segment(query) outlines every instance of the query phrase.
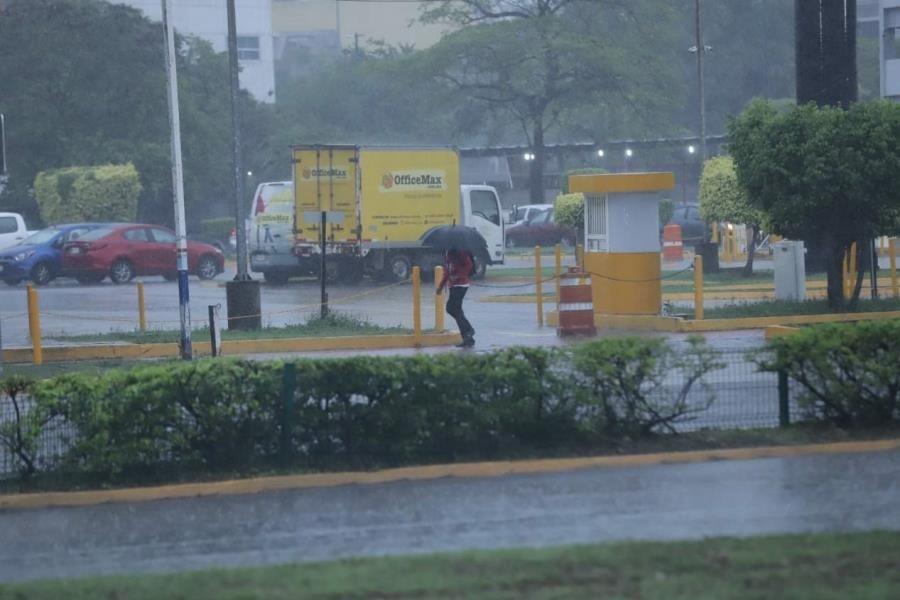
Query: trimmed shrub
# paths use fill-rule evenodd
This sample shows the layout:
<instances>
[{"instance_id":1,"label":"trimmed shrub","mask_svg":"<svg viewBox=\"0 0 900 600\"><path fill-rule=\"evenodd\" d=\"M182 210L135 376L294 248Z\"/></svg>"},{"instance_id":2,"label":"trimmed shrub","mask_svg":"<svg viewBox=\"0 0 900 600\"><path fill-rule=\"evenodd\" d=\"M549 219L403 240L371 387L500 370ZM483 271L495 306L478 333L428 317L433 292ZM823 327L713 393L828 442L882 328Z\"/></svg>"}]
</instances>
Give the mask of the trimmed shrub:
<instances>
[{"instance_id":1,"label":"trimmed shrub","mask_svg":"<svg viewBox=\"0 0 900 600\"><path fill-rule=\"evenodd\" d=\"M758 362L763 370L784 372L802 387L803 391L798 399L808 417L825 420L839 427L846 428L858 426L883 426L900 421L900 320L862 322L855 324L829 324L804 328L796 334L771 340L768 347L771 352L760 357Z\"/></svg>"},{"instance_id":2,"label":"trimmed shrub","mask_svg":"<svg viewBox=\"0 0 900 600\"><path fill-rule=\"evenodd\" d=\"M570 349L516 348L485 354L446 354L409 357L360 356L351 358L296 361L296 389L288 407L282 397L283 363L223 359L149 365L101 374L69 374L35 384L31 392L35 406L28 436L38 439L44 424L53 422L55 440L62 451L58 469L135 480L156 468L238 469L285 459L315 467L356 467L479 458L541 447L584 447L618 438L674 431L674 425L709 407L713 395L688 403L687 394L705 373L719 366L712 351L697 338L677 353L660 340L607 338ZM678 370L684 378L675 386L665 377Z\"/></svg>"},{"instance_id":3,"label":"trimmed shrub","mask_svg":"<svg viewBox=\"0 0 900 600\"><path fill-rule=\"evenodd\" d=\"M135 221L138 198L142 189L138 173L132 163L123 165L84 166L44 171L37 175L34 186L36 199L43 221L50 224L96 221Z\"/></svg>"},{"instance_id":4,"label":"trimmed shrub","mask_svg":"<svg viewBox=\"0 0 900 600\"><path fill-rule=\"evenodd\" d=\"M563 194L556 197L554 205L554 219L557 224L561 226L572 228L579 232L583 232L584 226L584 195L580 193L574 193L572 194Z\"/></svg>"}]
</instances>

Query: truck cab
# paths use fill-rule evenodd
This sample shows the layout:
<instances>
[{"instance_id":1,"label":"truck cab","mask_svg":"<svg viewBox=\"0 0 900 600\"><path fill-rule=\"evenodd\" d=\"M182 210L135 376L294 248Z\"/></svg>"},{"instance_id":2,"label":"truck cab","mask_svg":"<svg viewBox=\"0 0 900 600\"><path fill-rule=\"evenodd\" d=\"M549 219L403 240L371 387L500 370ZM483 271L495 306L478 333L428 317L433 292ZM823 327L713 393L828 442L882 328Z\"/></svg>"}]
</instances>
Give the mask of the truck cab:
<instances>
[{"instance_id":1,"label":"truck cab","mask_svg":"<svg viewBox=\"0 0 900 600\"><path fill-rule=\"evenodd\" d=\"M504 250L505 246L504 233L504 227L500 203L495 188L482 185L461 185L461 214L464 225L475 228L487 242L487 248L490 255L488 259L489 264L502 264L504 260Z\"/></svg>"},{"instance_id":2,"label":"truck cab","mask_svg":"<svg viewBox=\"0 0 900 600\"><path fill-rule=\"evenodd\" d=\"M34 232L28 231L23 217L17 213L0 212L0 249L8 248L20 243L29 235Z\"/></svg>"}]
</instances>

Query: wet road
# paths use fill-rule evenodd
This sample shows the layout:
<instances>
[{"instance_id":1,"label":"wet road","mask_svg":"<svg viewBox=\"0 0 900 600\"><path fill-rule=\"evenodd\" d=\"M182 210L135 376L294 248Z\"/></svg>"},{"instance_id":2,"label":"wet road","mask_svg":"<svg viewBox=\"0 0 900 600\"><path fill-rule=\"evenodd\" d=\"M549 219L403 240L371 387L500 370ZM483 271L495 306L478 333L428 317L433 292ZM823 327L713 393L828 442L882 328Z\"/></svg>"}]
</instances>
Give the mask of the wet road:
<instances>
[{"instance_id":1,"label":"wet road","mask_svg":"<svg viewBox=\"0 0 900 600\"><path fill-rule=\"evenodd\" d=\"M866 454L829 455L621 468L603 468L551 474L518 475L484 479L448 479L279 492L245 496L215 497L0 513L0 581L126 572L163 571L318 560L367 555L403 554L466 549L556 545L630 539L685 539L727 535L742 536L772 533L900 529L900 450Z\"/></svg>"}]
</instances>

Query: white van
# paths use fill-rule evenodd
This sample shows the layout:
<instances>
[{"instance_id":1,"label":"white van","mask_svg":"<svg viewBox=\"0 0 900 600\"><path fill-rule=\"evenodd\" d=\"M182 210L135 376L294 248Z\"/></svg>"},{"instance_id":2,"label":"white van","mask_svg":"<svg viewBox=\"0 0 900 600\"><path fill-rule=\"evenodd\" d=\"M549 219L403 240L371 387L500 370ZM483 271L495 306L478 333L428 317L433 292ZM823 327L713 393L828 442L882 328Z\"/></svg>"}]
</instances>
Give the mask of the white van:
<instances>
[{"instance_id":1,"label":"white van","mask_svg":"<svg viewBox=\"0 0 900 600\"><path fill-rule=\"evenodd\" d=\"M0 249L7 248L18 244L33 232L28 231L23 217L17 213L0 212Z\"/></svg>"},{"instance_id":2,"label":"white van","mask_svg":"<svg viewBox=\"0 0 900 600\"><path fill-rule=\"evenodd\" d=\"M263 274L266 281L277 283L285 283L289 277L302 274L298 260L294 253L294 201L293 184L290 180L283 182L268 182L260 184L255 191L248 220L247 237L251 271Z\"/></svg>"},{"instance_id":3,"label":"white van","mask_svg":"<svg viewBox=\"0 0 900 600\"><path fill-rule=\"evenodd\" d=\"M518 225L527 221L538 213L546 211L553 208L553 204L532 204L528 205L514 206L510 220L511 225Z\"/></svg>"}]
</instances>

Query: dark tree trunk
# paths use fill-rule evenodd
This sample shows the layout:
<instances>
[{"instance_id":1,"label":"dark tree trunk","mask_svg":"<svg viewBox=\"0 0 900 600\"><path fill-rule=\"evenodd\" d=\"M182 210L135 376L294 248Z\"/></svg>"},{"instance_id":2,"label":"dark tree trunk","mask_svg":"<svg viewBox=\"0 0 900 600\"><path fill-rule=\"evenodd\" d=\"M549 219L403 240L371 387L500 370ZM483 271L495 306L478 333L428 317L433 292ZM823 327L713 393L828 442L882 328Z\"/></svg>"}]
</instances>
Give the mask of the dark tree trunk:
<instances>
[{"instance_id":1,"label":"dark tree trunk","mask_svg":"<svg viewBox=\"0 0 900 600\"><path fill-rule=\"evenodd\" d=\"M822 245L825 254L827 258L827 297L830 308L836 311L843 311L845 307L843 291L843 267L845 247L841 244L831 239L826 239Z\"/></svg>"},{"instance_id":2,"label":"dark tree trunk","mask_svg":"<svg viewBox=\"0 0 900 600\"><path fill-rule=\"evenodd\" d=\"M759 237L760 231L758 225L751 225L751 238L748 246L747 261L743 269L742 275L745 277L750 277L753 273L754 257L756 248L759 242Z\"/></svg>"},{"instance_id":3,"label":"dark tree trunk","mask_svg":"<svg viewBox=\"0 0 900 600\"><path fill-rule=\"evenodd\" d=\"M857 240L856 245L856 265L857 267L855 275L856 278L852 295L848 305L849 311L854 311L857 309L865 272L868 267L865 257L868 250L870 252L870 244L869 240Z\"/></svg>"},{"instance_id":4,"label":"dark tree trunk","mask_svg":"<svg viewBox=\"0 0 900 600\"><path fill-rule=\"evenodd\" d=\"M534 157L530 164L529 177L530 200L534 204L539 204L544 203L544 171L545 161L544 130L542 118L538 117L534 119L533 128L533 137L532 152Z\"/></svg>"}]
</instances>

